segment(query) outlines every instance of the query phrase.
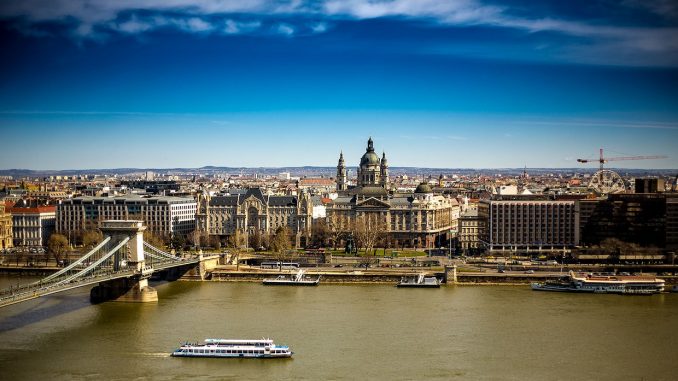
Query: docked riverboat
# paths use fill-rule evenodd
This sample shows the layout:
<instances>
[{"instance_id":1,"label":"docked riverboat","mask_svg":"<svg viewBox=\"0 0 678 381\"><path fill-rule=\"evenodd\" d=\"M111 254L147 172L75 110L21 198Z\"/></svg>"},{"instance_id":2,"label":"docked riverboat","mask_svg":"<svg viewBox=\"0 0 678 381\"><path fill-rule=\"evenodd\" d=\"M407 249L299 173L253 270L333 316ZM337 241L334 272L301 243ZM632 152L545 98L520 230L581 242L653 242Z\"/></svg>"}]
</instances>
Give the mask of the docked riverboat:
<instances>
[{"instance_id":1,"label":"docked riverboat","mask_svg":"<svg viewBox=\"0 0 678 381\"><path fill-rule=\"evenodd\" d=\"M578 274L570 271L568 278L557 281L549 281L541 283L532 283L532 289L538 291L575 292L602 293L649 295L664 292L665 281L652 276L633 276Z\"/></svg>"},{"instance_id":2,"label":"docked riverboat","mask_svg":"<svg viewBox=\"0 0 678 381\"><path fill-rule=\"evenodd\" d=\"M202 357L225 358L286 358L291 357L293 353L288 346L282 346L274 344L272 339L250 340L207 339L201 344L184 343L172 353L172 357Z\"/></svg>"},{"instance_id":3,"label":"docked riverboat","mask_svg":"<svg viewBox=\"0 0 678 381\"><path fill-rule=\"evenodd\" d=\"M413 277L402 277L400 282L396 286L399 288L439 288L441 283L439 279L435 277L425 277L423 273Z\"/></svg>"},{"instance_id":4,"label":"docked riverboat","mask_svg":"<svg viewBox=\"0 0 678 381\"><path fill-rule=\"evenodd\" d=\"M321 276L319 275L316 277L312 277L305 275L305 271L301 268L296 274L292 276L284 275L280 275L275 278L269 279L264 279L263 282L264 285L274 285L297 286L318 286Z\"/></svg>"}]
</instances>

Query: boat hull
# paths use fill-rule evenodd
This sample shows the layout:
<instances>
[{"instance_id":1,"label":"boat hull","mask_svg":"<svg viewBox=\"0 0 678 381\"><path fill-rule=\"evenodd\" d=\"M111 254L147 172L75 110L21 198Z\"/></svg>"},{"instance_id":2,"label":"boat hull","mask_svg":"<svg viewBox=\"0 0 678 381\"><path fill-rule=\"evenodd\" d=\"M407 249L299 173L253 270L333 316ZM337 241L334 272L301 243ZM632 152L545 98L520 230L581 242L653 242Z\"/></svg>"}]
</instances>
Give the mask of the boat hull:
<instances>
[{"instance_id":1,"label":"boat hull","mask_svg":"<svg viewBox=\"0 0 678 381\"><path fill-rule=\"evenodd\" d=\"M440 288L440 284L400 284L400 283L395 286L398 288Z\"/></svg>"},{"instance_id":2,"label":"boat hull","mask_svg":"<svg viewBox=\"0 0 678 381\"><path fill-rule=\"evenodd\" d=\"M264 285L273 286L316 286L319 284L319 280L313 281L295 281L287 280L289 281L271 280L264 280L263 283Z\"/></svg>"},{"instance_id":3,"label":"boat hull","mask_svg":"<svg viewBox=\"0 0 678 381\"><path fill-rule=\"evenodd\" d=\"M562 285L564 286L550 285L546 285L538 283L533 283L531 286L532 290L539 291L560 292L583 293L609 294L632 295L649 295L661 293L660 290L645 289L647 290L627 289L622 290L618 289L594 288L579 288Z\"/></svg>"},{"instance_id":4,"label":"boat hull","mask_svg":"<svg viewBox=\"0 0 678 381\"><path fill-rule=\"evenodd\" d=\"M293 353L285 354L207 354L185 353L174 352L170 355L173 357L179 357L202 358L263 358L267 359L278 358L291 358Z\"/></svg>"}]
</instances>

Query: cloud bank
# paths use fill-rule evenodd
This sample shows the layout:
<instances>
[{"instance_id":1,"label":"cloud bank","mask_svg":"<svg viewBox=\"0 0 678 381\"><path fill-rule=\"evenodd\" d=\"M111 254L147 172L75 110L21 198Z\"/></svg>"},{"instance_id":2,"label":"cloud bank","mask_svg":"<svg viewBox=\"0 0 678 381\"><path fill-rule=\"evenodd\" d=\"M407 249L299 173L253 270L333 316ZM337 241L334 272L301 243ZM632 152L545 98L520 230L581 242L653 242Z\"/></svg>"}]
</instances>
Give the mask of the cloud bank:
<instances>
[{"instance_id":1,"label":"cloud bank","mask_svg":"<svg viewBox=\"0 0 678 381\"><path fill-rule=\"evenodd\" d=\"M553 34L571 39L558 48L561 58L575 57L583 63L649 66L678 66L678 4L667 0L627 0L614 4L592 1L600 10L597 14L574 17L547 10L556 8L541 7L533 11L497 1L491 3L478 0L214 0L13 0L0 3L0 19L24 33L36 36L49 34L43 27L47 24L62 24L75 39L102 39L116 33L131 35L144 34L160 28L173 28L187 33L229 35L247 34L264 35L276 35L286 37L327 33L335 22L359 22L363 20L386 18L435 28L474 27L489 28L533 34ZM625 18L611 19L608 14L628 14ZM445 46L437 48L438 52L446 52Z\"/></svg>"}]
</instances>

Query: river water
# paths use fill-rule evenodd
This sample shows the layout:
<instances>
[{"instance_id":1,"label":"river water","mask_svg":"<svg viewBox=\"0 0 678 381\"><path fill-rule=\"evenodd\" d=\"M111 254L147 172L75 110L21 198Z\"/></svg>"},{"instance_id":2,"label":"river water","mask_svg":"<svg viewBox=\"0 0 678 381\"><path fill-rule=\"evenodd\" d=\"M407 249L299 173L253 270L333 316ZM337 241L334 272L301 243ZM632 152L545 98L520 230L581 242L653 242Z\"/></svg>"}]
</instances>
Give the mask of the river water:
<instances>
[{"instance_id":1,"label":"river water","mask_svg":"<svg viewBox=\"0 0 678 381\"><path fill-rule=\"evenodd\" d=\"M417 380L428 379L451 380L675 380L678 376L678 294L647 296L595 295L534 292L525 286L454 286L437 289L397 289L390 285L321 285L317 287L266 287L256 283L175 282L156 284L160 302L148 304L105 303L92 306L88 300L89 289L76 290L0 309L0 379L11 380L51 379L226 380L268 379L273 380ZM277 344L289 344L295 353L292 359L185 359L168 357L181 341L201 341L205 338L256 338L273 337ZM18 282L18 278L0 277L0 288Z\"/></svg>"}]
</instances>

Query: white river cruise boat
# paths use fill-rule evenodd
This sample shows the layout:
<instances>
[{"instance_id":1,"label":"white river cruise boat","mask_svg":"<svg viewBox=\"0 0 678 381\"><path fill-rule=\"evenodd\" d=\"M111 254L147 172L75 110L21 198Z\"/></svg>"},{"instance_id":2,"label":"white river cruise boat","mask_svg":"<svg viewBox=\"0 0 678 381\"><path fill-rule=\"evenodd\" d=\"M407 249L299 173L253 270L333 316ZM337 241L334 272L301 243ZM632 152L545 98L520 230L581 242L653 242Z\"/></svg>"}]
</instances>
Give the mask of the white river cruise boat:
<instances>
[{"instance_id":1,"label":"white river cruise boat","mask_svg":"<svg viewBox=\"0 0 678 381\"><path fill-rule=\"evenodd\" d=\"M288 346L282 346L274 344L272 339L250 340L207 339L201 344L184 343L171 354L175 357L203 357L226 358L287 358L291 357L293 353Z\"/></svg>"},{"instance_id":2,"label":"white river cruise boat","mask_svg":"<svg viewBox=\"0 0 678 381\"><path fill-rule=\"evenodd\" d=\"M532 283L532 289L539 291L576 292L603 293L630 294L648 295L664 292L665 281L654 276L633 276L578 274L570 271L568 279L557 281L549 281L541 283Z\"/></svg>"}]
</instances>

